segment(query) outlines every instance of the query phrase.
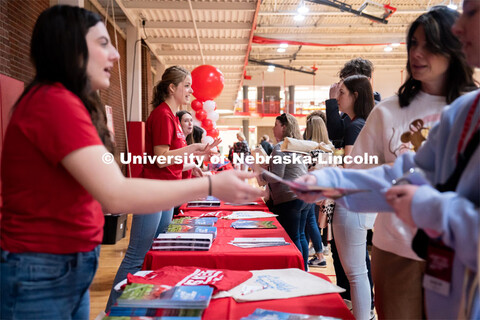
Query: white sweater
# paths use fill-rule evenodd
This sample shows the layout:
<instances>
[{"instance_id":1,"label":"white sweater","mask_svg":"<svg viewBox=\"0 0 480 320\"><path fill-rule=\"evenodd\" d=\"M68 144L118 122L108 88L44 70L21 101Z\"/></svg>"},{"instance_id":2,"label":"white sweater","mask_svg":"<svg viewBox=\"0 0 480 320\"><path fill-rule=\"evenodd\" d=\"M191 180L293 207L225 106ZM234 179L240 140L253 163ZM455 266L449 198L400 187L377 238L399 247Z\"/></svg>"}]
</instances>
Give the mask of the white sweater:
<instances>
[{"instance_id":1,"label":"white sweater","mask_svg":"<svg viewBox=\"0 0 480 320\"><path fill-rule=\"evenodd\" d=\"M399 155L405 152L417 150L423 140L427 137L429 129L440 120L440 113L447 104L444 96L433 96L420 91L407 107L400 108L398 96L389 97L374 107L355 143L352 152L352 156L365 154L378 156L379 165L394 162ZM377 215L374 228L373 244L380 249L404 257L416 260L422 260L411 250L411 243L417 229L406 225L392 213L384 212ZM350 168L368 168L374 165L357 165Z\"/></svg>"}]
</instances>

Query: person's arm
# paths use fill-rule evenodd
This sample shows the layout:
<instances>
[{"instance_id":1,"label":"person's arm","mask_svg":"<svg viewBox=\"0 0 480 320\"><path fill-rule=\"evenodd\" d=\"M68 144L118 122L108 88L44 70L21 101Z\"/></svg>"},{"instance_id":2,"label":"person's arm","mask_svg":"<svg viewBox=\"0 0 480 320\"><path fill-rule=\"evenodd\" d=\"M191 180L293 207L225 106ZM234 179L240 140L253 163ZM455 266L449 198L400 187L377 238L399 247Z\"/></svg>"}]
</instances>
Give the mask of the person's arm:
<instances>
[{"instance_id":1,"label":"person's arm","mask_svg":"<svg viewBox=\"0 0 480 320\"><path fill-rule=\"evenodd\" d=\"M423 229L432 238L441 238L444 243L455 250L461 261L474 271L478 269L476 253L478 249L478 242L471 239L478 239L480 219L479 218L479 207L464 197L455 192L447 192L441 193L429 185L418 186L406 185L392 188L386 192L387 199L394 209L399 218L410 226Z\"/></svg>"},{"instance_id":2,"label":"person's arm","mask_svg":"<svg viewBox=\"0 0 480 320\"><path fill-rule=\"evenodd\" d=\"M393 212L392 208L387 202L385 198L385 193L392 185L392 181L399 178L408 170L416 166L413 160L414 153L406 153L395 162L394 166L385 165L367 170L343 169L332 167L314 171L309 174L299 178L296 181L325 187L355 189L365 189L369 191L345 196L335 201L348 209L360 212L378 212L382 211L389 212ZM299 198L309 202L316 201L319 197L315 197L315 193L307 194L297 193Z\"/></svg>"},{"instance_id":3,"label":"person's arm","mask_svg":"<svg viewBox=\"0 0 480 320\"><path fill-rule=\"evenodd\" d=\"M328 135L330 140L338 140L343 139L344 133L344 122L339 113L338 104L336 99L329 99L325 101L326 109L326 120L327 118L326 124Z\"/></svg>"},{"instance_id":4,"label":"person's arm","mask_svg":"<svg viewBox=\"0 0 480 320\"><path fill-rule=\"evenodd\" d=\"M61 162L66 169L84 188L110 212L149 213L167 209L198 198L207 196L209 192L209 182L207 178L203 178L187 180L168 181L145 179L130 179L123 176L116 163L107 164L102 161L102 157L107 151L104 146L96 145L78 149L68 154ZM252 201L263 195L263 191L250 186L242 179L253 178L255 174L230 170L211 177L212 195L225 201L234 202Z\"/></svg>"}]
</instances>

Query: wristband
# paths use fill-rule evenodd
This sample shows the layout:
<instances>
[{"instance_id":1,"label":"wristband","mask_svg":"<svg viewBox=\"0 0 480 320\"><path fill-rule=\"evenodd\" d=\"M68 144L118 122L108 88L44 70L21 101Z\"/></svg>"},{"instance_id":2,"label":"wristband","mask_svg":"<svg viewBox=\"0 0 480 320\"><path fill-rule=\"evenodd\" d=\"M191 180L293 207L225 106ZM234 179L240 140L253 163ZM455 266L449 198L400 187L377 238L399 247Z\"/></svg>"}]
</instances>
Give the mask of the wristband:
<instances>
[{"instance_id":1,"label":"wristband","mask_svg":"<svg viewBox=\"0 0 480 320\"><path fill-rule=\"evenodd\" d=\"M207 175L208 181L208 196L212 196L212 185L211 176L209 175Z\"/></svg>"}]
</instances>

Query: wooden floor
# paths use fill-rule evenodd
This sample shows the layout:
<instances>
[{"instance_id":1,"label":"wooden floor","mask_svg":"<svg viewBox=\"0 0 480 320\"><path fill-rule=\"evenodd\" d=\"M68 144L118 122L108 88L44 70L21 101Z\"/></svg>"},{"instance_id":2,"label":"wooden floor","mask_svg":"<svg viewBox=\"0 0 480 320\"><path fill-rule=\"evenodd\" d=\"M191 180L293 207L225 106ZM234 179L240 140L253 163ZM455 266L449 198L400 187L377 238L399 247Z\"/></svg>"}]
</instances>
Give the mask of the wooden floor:
<instances>
[{"instance_id":1,"label":"wooden floor","mask_svg":"<svg viewBox=\"0 0 480 320\"><path fill-rule=\"evenodd\" d=\"M100 312L104 311L112 285L116 272L123 258L128 246L129 238L129 233L131 221L131 215L129 215L127 223L127 236L114 245L102 245L100 256L99 267L96 274L90 289L91 302L90 319L93 320L98 316ZM323 268L311 267L309 271L323 273L330 277L331 281L335 283L336 280L331 255L326 257L327 261L327 268Z\"/></svg>"}]
</instances>

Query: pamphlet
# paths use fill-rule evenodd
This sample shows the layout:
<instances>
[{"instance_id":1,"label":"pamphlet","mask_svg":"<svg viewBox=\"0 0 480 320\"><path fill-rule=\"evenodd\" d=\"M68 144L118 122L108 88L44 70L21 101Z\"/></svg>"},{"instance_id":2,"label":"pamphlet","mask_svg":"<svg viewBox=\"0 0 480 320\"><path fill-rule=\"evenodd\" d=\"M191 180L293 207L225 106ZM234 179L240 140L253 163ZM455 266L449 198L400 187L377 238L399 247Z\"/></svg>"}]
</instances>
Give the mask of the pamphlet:
<instances>
[{"instance_id":1,"label":"pamphlet","mask_svg":"<svg viewBox=\"0 0 480 320\"><path fill-rule=\"evenodd\" d=\"M291 243L286 242L284 238L282 237L271 237L251 238L245 238L239 237L241 238L234 238L234 240L228 243L241 248L253 248L264 247L281 246L288 245Z\"/></svg>"},{"instance_id":2,"label":"pamphlet","mask_svg":"<svg viewBox=\"0 0 480 320\"><path fill-rule=\"evenodd\" d=\"M177 309L181 308L190 309L205 309L209 304L214 289L207 285L197 286L178 286L168 289L170 286L147 284L133 283L126 286L122 294L117 300L117 305L121 307L150 308L162 308Z\"/></svg>"},{"instance_id":3,"label":"pamphlet","mask_svg":"<svg viewBox=\"0 0 480 320\"><path fill-rule=\"evenodd\" d=\"M338 318L323 316L310 315L300 314L289 313L263 309L257 308L254 312L246 317L241 318L241 320L273 320L271 319L280 320L338 320Z\"/></svg>"},{"instance_id":4,"label":"pamphlet","mask_svg":"<svg viewBox=\"0 0 480 320\"><path fill-rule=\"evenodd\" d=\"M171 224L184 225L207 226L214 226L214 224L218 221L218 217L207 217L197 218L179 217L181 218L176 218L171 221Z\"/></svg>"},{"instance_id":5,"label":"pamphlet","mask_svg":"<svg viewBox=\"0 0 480 320\"><path fill-rule=\"evenodd\" d=\"M248 220L238 220L233 222L232 221L231 227L235 228L236 229L275 229L278 227L274 225L273 221L268 221Z\"/></svg>"},{"instance_id":6,"label":"pamphlet","mask_svg":"<svg viewBox=\"0 0 480 320\"><path fill-rule=\"evenodd\" d=\"M290 187L292 190L302 192L310 192L319 193L319 197L323 197L333 199L335 200L344 196L353 194L357 193L370 192L370 190L366 189L357 189L335 188L325 187L296 182L294 181L285 180L274 174L266 170L262 169L262 174L269 177L277 182L282 183Z\"/></svg>"}]
</instances>

